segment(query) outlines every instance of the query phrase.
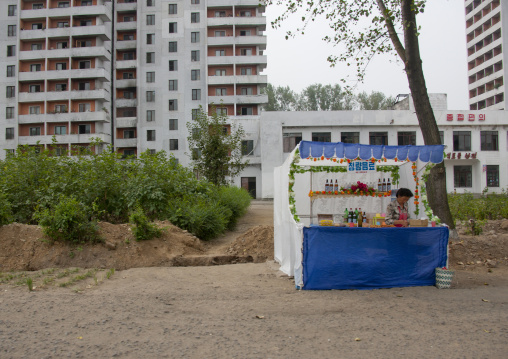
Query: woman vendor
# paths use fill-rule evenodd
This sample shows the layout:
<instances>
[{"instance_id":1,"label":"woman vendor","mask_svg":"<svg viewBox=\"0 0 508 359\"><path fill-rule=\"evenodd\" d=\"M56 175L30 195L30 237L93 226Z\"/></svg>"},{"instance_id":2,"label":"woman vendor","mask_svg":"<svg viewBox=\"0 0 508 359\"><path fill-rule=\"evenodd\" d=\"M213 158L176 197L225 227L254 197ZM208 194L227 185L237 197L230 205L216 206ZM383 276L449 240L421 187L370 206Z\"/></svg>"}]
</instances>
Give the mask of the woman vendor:
<instances>
[{"instance_id":1,"label":"woman vendor","mask_svg":"<svg viewBox=\"0 0 508 359\"><path fill-rule=\"evenodd\" d=\"M400 188L396 194L396 200L389 203L386 210L385 217L385 224L407 227L409 223L408 220L410 218L408 210L408 202L411 197L413 197L413 193L409 189L405 188Z\"/></svg>"}]
</instances>

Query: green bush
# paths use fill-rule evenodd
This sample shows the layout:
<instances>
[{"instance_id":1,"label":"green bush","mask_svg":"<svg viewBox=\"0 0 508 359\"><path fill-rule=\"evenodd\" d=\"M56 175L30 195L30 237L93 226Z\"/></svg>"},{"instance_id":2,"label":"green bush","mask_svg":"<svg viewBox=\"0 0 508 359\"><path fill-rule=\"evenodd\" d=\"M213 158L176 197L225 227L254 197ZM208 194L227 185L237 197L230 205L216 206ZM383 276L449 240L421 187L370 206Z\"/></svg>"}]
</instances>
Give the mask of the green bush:
<instances>
[{"instance_id":1,"label":"green bush","mask_svg":"<svg viewBox=\"0 0 508 359\"><path fill-rule=\"evenodd\" d=\"M40 226L42 226L44 234L53 240L58 240L76 243L88 242L95 242L100 240L98 233L98 227L96 223L90 221L89 217L90 209L73 197L61 197L60 202L51 208L39 209L34 216L37 220Z\"/></svg>"},{"instance_id":2,"label":"green bush","mask_svg":"<svg viewBox=\"0 0 508 359\"><path fill-rule=\"evenodd\" d=\"M478 221L482 220L508 218L508 195L504 190L499 194L489 194L485 190L482 195L476 198L471 193L457 194L449 194L448 199L452 215L455 220L466 221L473 219Z\"/></svg>"},{"instance_id":3,"label":"green bush","mask_svg":"<svg viewBox=\"0 0 508 359\"><path fill-rule=\"evenodd\" d=\"M251 197L249 193L245 189L241 188L228 186L229 187L222 187L218 189L219 203L230 210L231 214L230 218L228 218L227 229L231 230L235 228L239 218L241 218L246 212L249 206L251 201Z\"/></svg>"},{"instance_id":4,"label":"green bush","mask_svg":"<svg viewBox=\"0 0 508 359\"><path fill-rule=\"evenodd\" d=\"M0 226L2 226L11 223L13 218L12 219L12 214L11 205L7 199L6 196L1 193L0 194Z\"/></svg>"},{"instance_id":5,"label":"green bush","mask_svg":"<svg viewBox=\"0 0 508 359\"><path fill-rule=\"evenodd\" d=\"M129 223L130 221L132 231L134 236L137 241L145 240L149 240L161 236L163 231L156 226L155 224L151 223L141 207L142 206L137 206L134 211L132 211L129 217Z\"/></svg>"}]
</instances>

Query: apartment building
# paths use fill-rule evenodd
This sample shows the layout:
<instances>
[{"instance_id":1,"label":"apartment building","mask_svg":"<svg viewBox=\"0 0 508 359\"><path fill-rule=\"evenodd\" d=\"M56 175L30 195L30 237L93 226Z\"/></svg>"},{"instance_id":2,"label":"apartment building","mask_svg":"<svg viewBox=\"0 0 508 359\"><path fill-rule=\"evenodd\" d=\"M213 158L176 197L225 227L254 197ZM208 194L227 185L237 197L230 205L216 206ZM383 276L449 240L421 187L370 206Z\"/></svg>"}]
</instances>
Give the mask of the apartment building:
<instances>
[{"instance_id":1,"label":"apartment building","mask_svg":"<svg viewBox=\"0 0 508 359\"><path fill-rule=\"evenodd\" d=\"M503 0L465 0L465 9L468 65L469 102L470 110L480 110L487 109L497 110L508 109L506 95L508 88L504 80L508 73L505 65L508 61L508 55L506 50L508 46L508 37L502 33L508 31L508 3Z\"/></svg>"},{"instance_id":2,"label":"apartment building","mask_svg":"<svg viewBox=\"0 0 508 359\"><path fill-rule=\"evenodd\" d=\"M217 110L228 115L232 126L258 121L262 105L267 102L267 96L260 94L268 79L260 73L266 68L267 60L263 53L266 47L264 7L259 5L257 0L171 0L4 0L0 5L0 37L2 73L0 83L6 90L6 96L1 96L0 105L5 116L0 117L0 129L6 136L0 142L0 148L12 151L20 144L52 146L52 137L56 136L60 154L69 154L97 138L124 155L135 155L145 151L166 151L173 154L184 166L190 164L187 124L201 107L206 111L217 105ZM250 154L256 150L257 132L247 132L245 141Z\"/></svg>"}]
</instances>

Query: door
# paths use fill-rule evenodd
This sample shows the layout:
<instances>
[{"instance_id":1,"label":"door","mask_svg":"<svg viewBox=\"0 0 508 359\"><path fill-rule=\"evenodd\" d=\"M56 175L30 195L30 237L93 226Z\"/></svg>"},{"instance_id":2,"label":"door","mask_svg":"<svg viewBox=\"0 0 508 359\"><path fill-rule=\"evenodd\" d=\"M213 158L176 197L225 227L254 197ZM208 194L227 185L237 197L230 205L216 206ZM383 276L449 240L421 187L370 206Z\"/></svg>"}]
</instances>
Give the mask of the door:
<instances>
[{"instance_id":1,"label":"door","mask_svg":"<svg viewBox=\"0 0 508 359\"><path fill-rule=\"evenodd\" d=\"M252 198L256 199L256 177L241 177L241 186L248 191Z\"/></svg>"}]
</instances>

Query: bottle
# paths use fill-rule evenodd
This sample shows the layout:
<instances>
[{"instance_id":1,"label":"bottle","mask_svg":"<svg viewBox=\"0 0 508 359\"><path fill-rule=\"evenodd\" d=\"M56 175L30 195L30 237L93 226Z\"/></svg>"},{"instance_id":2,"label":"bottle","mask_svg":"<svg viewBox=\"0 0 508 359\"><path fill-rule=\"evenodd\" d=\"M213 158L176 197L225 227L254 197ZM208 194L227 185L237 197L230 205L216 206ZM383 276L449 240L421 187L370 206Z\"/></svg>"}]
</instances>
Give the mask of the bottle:
<instances>
[{"instance_id":1,"label":"bottle","mask_svg":"<svg viewBox=\"0 0 508 359\"><path fill-rule=\"evenodd\" d=\"M334 188L334 192L338 192L339 188L338 187L338 183L336 178Z\"/></svg>"},{"instance_id":2,"label":"bottle","mask_svg":"<svg viewBox=\"0 0 508 359\"><path fill-rule=\"evenodd\" d=\"M344 223L348 223L349 212L346 206L344 213Z\"/></svg>"},{"instance_id":3,"label":"bottle","mask_svg":"<svg viewBox=\"0 0 508 359\"><path fill-rule=\"evenodd\" d=\"M328 180L326 180L325 189L326 194L329 190L329 185Z\"/></svg>"},{"instance_id":4,"label":"bottle","mask_svg":"<svg viewBox=\"0 0 508 359\"><path fill-rule=\"evenodd\" d=\"M351 207L350 210L348 214L348 223L352 223L353 221L353 212Z\"/></svg>"},{"instance_id":5,"label":"bottle","mask_svg":"<svg viewBox=\"0 0 508 359\"><path fill-rule=\"evenodd\" d=\"M387 184L387 188L386 190L387 192L391 191L391 185L390 178L388 178Z\"/></svg>"},{"instance_id":6,"label":"bottle","mask_svg":"<svg viewBox=\"0 0 508 359\"><path fill-rule=\"evenodd\" d=\"M378 187L377 191L380 192L382 192L382 188L381 179L378 179Z\"/></svg>"},{"instance_id":7,"label":"bottle","mask_svg":"<svg viewBox=\"0 0 508 359\"><path fill-rule=\"evenodd\" d=\"M361 208L359 208L358 218L357 222L358 220L358 227L362 227L363 222L363 218Z\"/></svg>"},{"instance_id":8,"label":"bottle","mask_svg":"<svg viewBox=\"0 0 508 359\"><path fill-rule=\"evenodd\" d=\"M329 190L330 191L333 193L334 189L333 179L330 179Z\"/></svg>"},{"instance_id":9,"label":"bottle","mask_svg":"<svg viewBox=\"0 0 508 359\"><path fill-rule=\"evenodd\" d=\"M366 212L363 212L363 216L362 217L363 223L367 223L367 221Z\"/></svg>"},{"instance_id":10,"label":"bottle","mask_svg":"<svg viewBox=\"0 0 508 359\"><path fill-rule=\"evenodd\" d=\"M358 211L356 207L355 210L353 213L353 223L356 224L357 224L358 218Z\"/></svg>"},{"instance_id":11,"label":"bottle","mask_svg":"<svg viewBox=\"0 0 508 359\"><path fill-rule=\"evenodd\" d=\"M381 193L382 192L386 192L386 187L387 189L385 178L383 178L382 189Z\"/></svg>"}]
</instances>

